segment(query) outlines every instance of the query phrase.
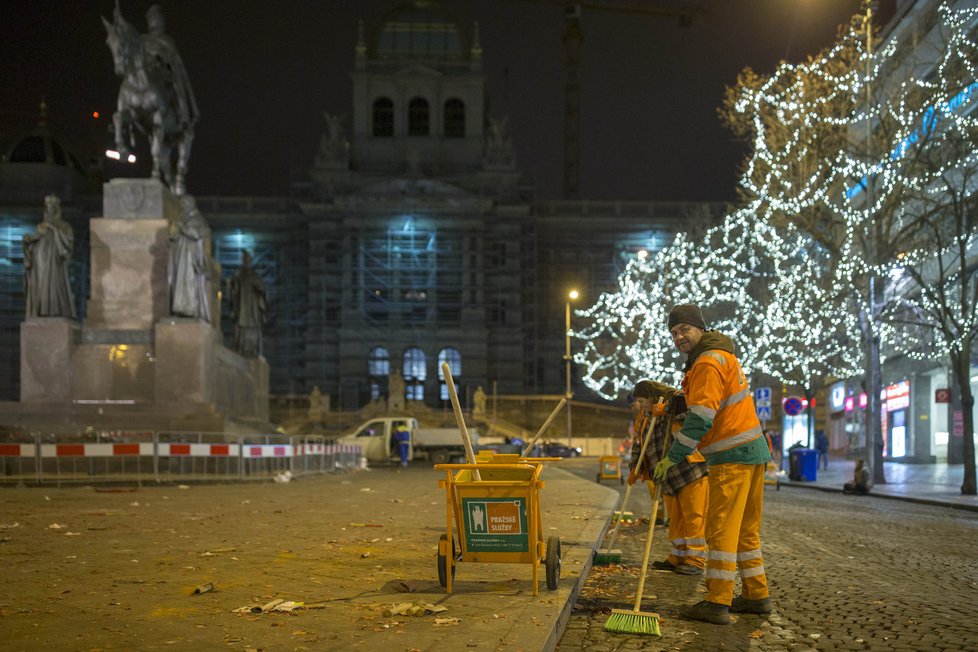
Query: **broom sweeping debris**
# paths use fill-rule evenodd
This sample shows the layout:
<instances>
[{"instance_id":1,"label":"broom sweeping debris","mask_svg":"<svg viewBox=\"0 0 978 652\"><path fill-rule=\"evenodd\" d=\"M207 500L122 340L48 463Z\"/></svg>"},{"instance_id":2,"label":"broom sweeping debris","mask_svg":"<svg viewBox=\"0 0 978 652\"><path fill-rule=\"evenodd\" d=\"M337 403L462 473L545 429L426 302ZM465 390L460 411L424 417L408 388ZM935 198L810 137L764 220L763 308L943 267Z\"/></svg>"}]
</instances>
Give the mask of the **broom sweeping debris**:
<instances>
[{"instance_id":1,"label":"broom sweeping debris","mask_svg":"<svg viewBox=\"0 0 978 652\"><path fill-rule=\"evenodd\" d=\"M649 530L645 545L639 581L633 611L614 609L603 627L608 631L618 633L629 633L647 635L661 636L659 617L657 613L640 611L651 551L651 547L655 528L655 519L662 493L662 484L658 483L656 487L649 520ZM671 443L671 429L667 429L664 449L668 450Z\"/></svg>"},{"instance_id":2,"label":"broom sweeping debris","mask_svg":"<svg viewBox=\"0 0 978 652\"><path fill-rule=\"evenodd\" d=\"M641 606L655 525L655 515L659 504L661 493L661 487L657 486L650 516L650 527L645 546L639 583L633 610L613 609L611 615L605 623L604 630L616 633L627 633L645 635L661 636L659 616L656 612L644 612L640 610Z\"/></svg>"}]
</instances>

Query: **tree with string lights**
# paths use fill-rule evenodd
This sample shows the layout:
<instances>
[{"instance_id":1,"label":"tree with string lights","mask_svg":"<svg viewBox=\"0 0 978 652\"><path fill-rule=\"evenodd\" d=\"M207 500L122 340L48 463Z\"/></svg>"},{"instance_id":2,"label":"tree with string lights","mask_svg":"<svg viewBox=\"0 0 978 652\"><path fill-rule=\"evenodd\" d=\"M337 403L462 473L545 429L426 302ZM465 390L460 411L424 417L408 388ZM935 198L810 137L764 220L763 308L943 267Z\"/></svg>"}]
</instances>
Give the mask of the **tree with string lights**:
<instances>
[{"instance_id":1,"label":"tree with string lights","mask_svg":"<svg viewBox=\"0 0 978 652\"><path fill-rule=\"evenodd\" d=\"M961 125L972 120L960 111L967 84L945 78L946 60L968 61L967 26L973 19L975 9L953 10L944 4L939 11L940 50L935 78L922 79L917 71L934 69L934 60L917 62L895 38L875 53L866 46L872 35L869 21L855 20L833 48L797 67L785 63L769 78L762 79L745 72L739 87L728 95L728 107L743 115L741 130L753 134L753 152L742 179L745 195L758 198L765 218L776 224L790 222L822 243L828 252L834 286L848 291L863 337L866 354L865 374L871 419L872 463L876 483L884 482L880 395L884 350L897 355L906 340L885 317L891 302L900 295L893 272L904 258L935 251L924 220L918 219L921 187L935 188L933 174L973 164L953 151L942 149L946 129L934 129L935 120L945 119Z\"/></svg>"}]
</instances>

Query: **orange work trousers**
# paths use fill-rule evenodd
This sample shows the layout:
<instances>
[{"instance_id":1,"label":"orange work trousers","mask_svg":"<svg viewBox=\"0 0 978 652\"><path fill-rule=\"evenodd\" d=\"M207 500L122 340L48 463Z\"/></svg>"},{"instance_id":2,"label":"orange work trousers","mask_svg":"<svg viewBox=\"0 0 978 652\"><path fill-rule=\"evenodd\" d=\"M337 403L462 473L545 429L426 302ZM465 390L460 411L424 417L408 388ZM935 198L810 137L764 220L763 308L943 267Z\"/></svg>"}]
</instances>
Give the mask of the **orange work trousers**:
<instances>
[{"instance_id":1,"label":"orange work trousers","mask_svg":"<svg viewBox=\"0 0 978 652\"><path fill-rule=\"evenodd\" d=\"M670 516L669 515L665 500L660 500L656 515L654 516L658 520L663 521ZM651 479L647 481L648 490L650 497L654 503L655 495L655 484ZM666 497L663 493L662 498Z\"/></svg>"},{"instance_id":2,"label":"orange work trousers","mask_svg":"<svg viewBox=\"0 0 978 652\"><path fill-rule=\"evenodd\" d=\"M744 597L753 601L768 597L768 589L760 546L759 532L761 528L765 464L752 465L728 463L709 467L709 499L707 511L706 536L709 548L705 576L708 601L730 606L733 596L736 573L739 567Z\"/></svg>"},{"instance_id":3,"label":"orange work trousers","mask_svg":"<svg viewBox=\"0 0 978 652\"><path fill-rule=\"evenodd\" d=\"M705 523L709 491L708 476L704 476L680 489L676 496L662 495L669 517L669 527L668 532L672 547L667 560L674 565L688 564L703 569L706 564L706 550Z\"/></svg>"}]
</instances>

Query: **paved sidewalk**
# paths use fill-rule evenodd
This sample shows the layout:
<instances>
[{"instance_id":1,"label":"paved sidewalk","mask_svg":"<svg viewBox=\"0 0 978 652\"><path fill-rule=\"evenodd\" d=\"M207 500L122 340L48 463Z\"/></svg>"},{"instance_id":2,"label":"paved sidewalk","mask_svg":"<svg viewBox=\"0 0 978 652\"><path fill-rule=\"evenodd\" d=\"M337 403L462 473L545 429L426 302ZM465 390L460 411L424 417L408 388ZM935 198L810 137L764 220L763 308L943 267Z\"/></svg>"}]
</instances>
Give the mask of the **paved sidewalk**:
<instances>
[{"instance_id":1,"label":"paved sidewalk","mask_svg":"<svg viewBox=\"0 0 978 652\"><path fill-rule=\"evenodd\" d=\"M437 540L445 528L445 493L437 484L446 474L419 463L405 469L386 467L340 475L306 477L289 483L168 485L134 487L0 488L0 549L4 554L5 580L0 585L0 622L4 650L70 649L403 650L553 650L562 632L618 497L617 491L563 471L558 463L547 463L542 473L543 537L558 535L562 543L562 576L557 591L547 590L541 565L539 596L532 595L530 565L459 562L451 596L438 584L436 562ZM241 608L277 600L304 602L304 607L288 613L234 612ZM399 603L433 604L446 610L426 615L385 615L385 609Z\"/></svg>"},{"instance_id":2,"label":"paved sidewalk","mask_svg":"<svg viewBox=\"0 0 978 652\"><path fill-rule=\"evenodd\" d=\"M942 464L908 464L893 462L884 462L887 484L874 486L871 490L871 495L910 501L925 504L941 505L974 511L978 511L978 496L962 496L960 490L964 472L963 464L952 465ZM782 480L782 486L801 487L841 492L844 483L852 479L856 460L846 460L830 455L827 470L818 469L815 482L791 481L785 476ZM786 471L788 465L786 456L784 467Z\"/></svg>"}]
</instances>

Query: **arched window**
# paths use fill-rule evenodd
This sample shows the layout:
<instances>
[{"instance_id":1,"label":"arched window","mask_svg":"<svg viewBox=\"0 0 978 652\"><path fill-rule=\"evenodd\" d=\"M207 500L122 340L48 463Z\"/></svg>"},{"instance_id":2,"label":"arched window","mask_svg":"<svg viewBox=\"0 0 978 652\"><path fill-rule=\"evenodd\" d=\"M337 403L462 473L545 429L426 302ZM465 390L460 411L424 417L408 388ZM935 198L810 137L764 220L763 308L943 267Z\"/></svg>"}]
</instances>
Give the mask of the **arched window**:
<instances>
[{"instance_id":1,"label":"arched window","mask_svg":"<svg viewBox=\"0 0 978 652\"><path fill-rule=\"evenodd\" d=\"M447 384L442 367L442 364L447 362L454 381L457 385L462 372L461 363L461 353L455 348L448 347L441 350L438 356L438 375L440 383L440 399L444 401L449 400L450 396L447 388Z\"/></svg>"},{"instance_id":2,"label":"arched window","mask_svg":"<svg viewBox=\"0 0 978 652\"><path fill-rule=\"evenodd\" d=\"M425 136L430 134L429 107L428 101L422 97L416 97L410 100L408 110L408 135L413 136Z\"/></svg>"},{"instance_id":3,"label":"arched window","mask_svg":"<svg viewBox=\"0 0 978 652\"><path fill-rule=\"evenodd\" d=\"M386 97L382 97L375 100L373 104L373 127L372 132L374 137L392 137L394 134L394 105L392 100Z\"/></svg>"},{"instance_id":4,"label":"arched window","mask_svg":"<svg viewBox=\"0 0 978 652\"><path fill-rule=\"evenodd\" d=\"M457 98L450 98L445 103L443 117L444 136L448 138L465 138L465 105L463 101Z\"/></svg>"},{"instance_id":5,"label":"arched window","mask_svg":"<svg viewBox=\"0 0 978 652\"><path fill-rule=\"evenodd\" d=\"M424 400L424 383L426 379L426 357L422 349L415 347L411 347L405 351L403 361L403 376L406 388L406 399L420 401Z\"/></svg>"},{"instance_id":6,"label":"arched window","mask_svg":"<svg viewBox=\"0 0 978 652\"><path fill-rule=\"evenodd\" d=\"M370 386L371 400L377 400L387 391L388 381L390 370L390 356L388 350L383 347L376 347L371 349L368 355L368 374Z\"/></svg>"}]
</instances>

